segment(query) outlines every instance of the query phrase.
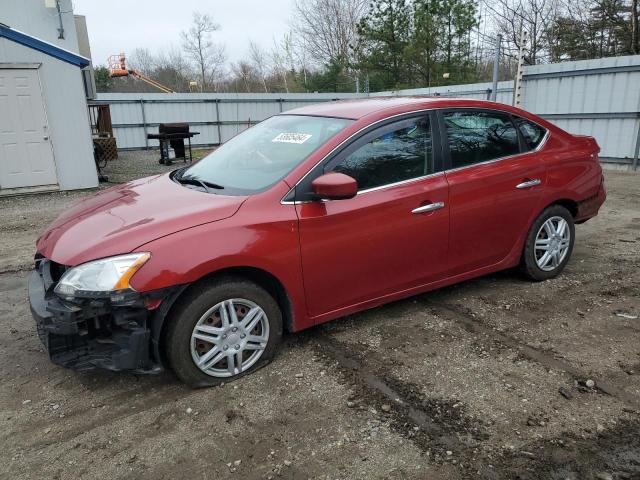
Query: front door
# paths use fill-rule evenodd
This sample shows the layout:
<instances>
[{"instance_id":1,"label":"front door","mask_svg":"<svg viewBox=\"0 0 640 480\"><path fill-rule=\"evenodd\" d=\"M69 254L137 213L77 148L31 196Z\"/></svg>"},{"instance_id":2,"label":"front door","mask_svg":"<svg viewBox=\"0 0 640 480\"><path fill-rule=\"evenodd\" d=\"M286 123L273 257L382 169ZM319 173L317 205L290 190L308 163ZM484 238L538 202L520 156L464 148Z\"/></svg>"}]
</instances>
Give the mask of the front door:
<instances>
[{"instance_id":1,"label":"front door","mask_svg":"<svg viewBox=\"0 0 640 480\"><path fill-rule=\"evenodd\" d=\"M444 273L447 267L448 232L449 227L448 187L445 177L434 163L431 123L426 115L388 124L362 137L329 162L323 170L343 173L357 179L359 195L349 200L313 201L297 205L305 293L310 316L315 317L428 283Z\"/></svg>"},{"instance_id":2,"label":"front door","mask_svg":"<svg viewBox=\"0 0 640 480\"><path fill-rule=\"evenodd\" d=\"M37 69L0 69L0 189L52 185L57 184L55 165L39 77Z\"/></svg>"}]
</instances>

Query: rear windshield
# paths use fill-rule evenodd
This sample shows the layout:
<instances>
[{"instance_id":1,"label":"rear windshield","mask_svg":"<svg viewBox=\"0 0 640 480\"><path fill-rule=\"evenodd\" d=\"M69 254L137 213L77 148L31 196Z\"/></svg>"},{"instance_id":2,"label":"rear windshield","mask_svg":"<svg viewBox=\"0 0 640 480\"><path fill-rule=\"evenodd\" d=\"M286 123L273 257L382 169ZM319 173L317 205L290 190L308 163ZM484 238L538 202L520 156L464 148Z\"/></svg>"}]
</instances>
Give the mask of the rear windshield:
<instances>
[{"instance_id":1,"label":"rear windshield","mask_svg":"<svg viewBox=\"0 0 640 480\"><path fill-rule=\"evenodd\" d=\"M192 166L182 172L181 176L208 182L220 186L215 192L224 195L245 195L259 192L264 190L283 178L312 153L353 121L348 119L291 115L279 115L270 118L246 130L233 138Z\"/></svg>"}]
</instances>

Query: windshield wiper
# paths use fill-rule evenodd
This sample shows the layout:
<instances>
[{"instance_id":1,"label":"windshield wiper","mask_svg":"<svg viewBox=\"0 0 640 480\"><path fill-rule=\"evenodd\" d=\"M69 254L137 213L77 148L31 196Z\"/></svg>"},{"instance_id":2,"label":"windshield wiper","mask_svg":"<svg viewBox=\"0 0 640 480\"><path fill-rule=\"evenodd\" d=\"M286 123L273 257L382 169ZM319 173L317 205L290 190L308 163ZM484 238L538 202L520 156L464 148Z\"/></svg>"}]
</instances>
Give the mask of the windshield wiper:
<instances>
[{"instance_id":1,"label":"windshield wiper","mask_svg":"<svg viewBox=\"0 0 640 480\"><path fill-rule=\"evenodd\" d=\"M196 177L190 176L183 176L182 172L180 172L174 177L177 182L184 184L188 184L201 186L207 193L211 193L211 189L215 189L220 190L224 189L224 186L215 183L200 179Z\"/></svg>"}]
</instances>

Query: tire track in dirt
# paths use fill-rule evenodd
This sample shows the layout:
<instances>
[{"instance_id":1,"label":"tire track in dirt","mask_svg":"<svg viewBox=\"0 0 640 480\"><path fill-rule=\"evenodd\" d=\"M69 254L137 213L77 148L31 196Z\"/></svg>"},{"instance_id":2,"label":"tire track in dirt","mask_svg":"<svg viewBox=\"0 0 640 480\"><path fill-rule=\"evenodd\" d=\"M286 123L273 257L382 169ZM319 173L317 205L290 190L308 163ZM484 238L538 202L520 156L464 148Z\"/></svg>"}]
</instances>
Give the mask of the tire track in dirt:
<instances>
[{"instance_id":1,"label":"tire track in dirt","mask_svg":"<svg viewBox=\"0 0 640 480\"><path fill-rule=\"evenodd\" d=\"M528 359L542 365L547 368L562 371L572 376L575 380L583 382L591 377L565 360L555 357L541 350L534 348L479 321L476 316L465 310L445 303L429 301L425 303L444 317L463 325L469 332L487 337L491 340L500 342L512 348ZM608 395L616 398L636 410L640 409L640 397L629 393L619 388L603 378L594 378L595 388Z\"/></svg>"},{"instance_id":2,"label":"tire track in dirt","mask_svg":"<svg viewBox=\"0 0 640 480\"><path fill-rule=\"evenodd\" d=\"M452 462L464 472L470 474L484 468L478 455L480 443L488 437L482 423L466 415L465 407L453 400L425 397L419 386L396 378L391 374L381 360L368 352L366 358L361 359L354 345L346 345L329 335L313 337L314 346L320 358L337 371L340 377L354 389L355 408L366 406L374 414L380 413L384 422L393 430L413 443L426 455L430 463L441 464L450 462L452 451L456 452L456 459ZM386 403L391 406L391 410L379 412L381 405Z\"/></svg>"},{"instance_id":3,"label":"tire track in dirt","mask_svg":"<svg viewBox=\"0 0 640 480\"><path fill-rule=\"evenodd\" d=\"M30 443L29 448L37 449L57 443L70 441L81 435L114 423L167 405L187 397L196 392L179 385L171 385L149 395L148 387L142 386L106 398L100 403L116 405L115 407L106 409L98 408L97 418L88 421L82 417L96 408L88 406L67 412L65 416L65 421L71 421L78 419L80 423L67 427L59 434L51 438L44 438L40 436L38 440ZM51 425L51 420L41 419L21 428L20 432L9 433L12 437L18 434L27 434L42 430L46 426ZM147 394L131 402L137 393Z\"/></svg>"}]
</instances>

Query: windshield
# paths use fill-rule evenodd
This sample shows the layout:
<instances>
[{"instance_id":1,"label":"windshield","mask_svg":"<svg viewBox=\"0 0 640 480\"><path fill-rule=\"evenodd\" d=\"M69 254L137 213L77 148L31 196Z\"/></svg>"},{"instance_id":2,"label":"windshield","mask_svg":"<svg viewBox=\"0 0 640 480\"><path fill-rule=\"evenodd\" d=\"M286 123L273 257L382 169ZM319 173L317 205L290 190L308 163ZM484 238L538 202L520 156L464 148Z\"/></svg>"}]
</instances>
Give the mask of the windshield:
<instances>
[{"instance_id":1,"label":"windshield","mask_svg":"<svg viewBox=\"0 0 640 480\"><path fill-rule=\"evenodd\" d=\"M228 195L244 195L262 191L280 180L329 139L354 121L346 119L291 115L280 115L272 117L241 133L192 166L174 176L175 180L179 182L184 179L193 183L202 183L214 187L206 191Z\"/></svg>"}]
</instances>

